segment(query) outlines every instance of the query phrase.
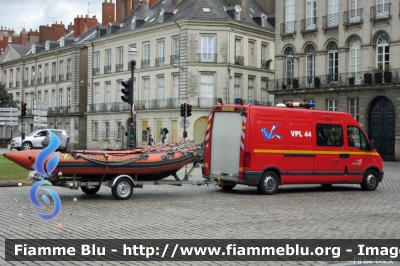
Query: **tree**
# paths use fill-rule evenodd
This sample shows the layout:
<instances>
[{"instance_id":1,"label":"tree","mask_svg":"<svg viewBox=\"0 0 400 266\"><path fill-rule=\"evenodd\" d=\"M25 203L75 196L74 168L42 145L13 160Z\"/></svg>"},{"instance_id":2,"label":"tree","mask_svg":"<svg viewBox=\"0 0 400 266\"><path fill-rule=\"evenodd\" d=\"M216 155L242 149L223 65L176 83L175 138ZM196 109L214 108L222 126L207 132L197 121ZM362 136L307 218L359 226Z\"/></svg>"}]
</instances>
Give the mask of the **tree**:
<instances>
[{"instance_id":1,"label":"tree","mask_svg":"<svg viewBox=\"0 0 400 266\"><path fill-rule=\"evenodd\" d=\"M17 107L19 103L19 101L14 101L12 95L13 94L8 93L6 89L5 90L5 85L0 82L0 107Z\"/></svg>"}]
</instances>

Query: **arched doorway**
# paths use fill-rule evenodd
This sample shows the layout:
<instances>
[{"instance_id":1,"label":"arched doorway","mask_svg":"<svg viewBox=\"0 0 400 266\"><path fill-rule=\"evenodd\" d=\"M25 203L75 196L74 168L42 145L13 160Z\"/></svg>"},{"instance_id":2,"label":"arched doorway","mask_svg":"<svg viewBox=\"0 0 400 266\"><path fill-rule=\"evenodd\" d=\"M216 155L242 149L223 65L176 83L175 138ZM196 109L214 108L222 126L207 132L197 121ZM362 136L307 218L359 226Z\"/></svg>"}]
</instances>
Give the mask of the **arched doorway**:
<instances>
[{"instance_id":1,"label":"arched doorway","mask_svg":"<svg viewBox=\"0 0 400 266\"><path fill-rule=\"evenodd\" d=\"M374 145L376 149L381 156L385 161L391 161L395 160L395 111L394 107L392 103L388 98L384 97L378 97L373 102L369 111L369 138L374 141Z\"/></svg>"},{"instance_id":2,"label":"arched doorway","mask_svg":"<svg viewBox=\"0 0 400 266\"><path fill-rule=\"evenodd\" d=\"M204 136L207 124L208 118L209 117L201 117L195 122L194 127L194 139L195 143L202 143L204 139Z\"/></svg>"}]
</instances>

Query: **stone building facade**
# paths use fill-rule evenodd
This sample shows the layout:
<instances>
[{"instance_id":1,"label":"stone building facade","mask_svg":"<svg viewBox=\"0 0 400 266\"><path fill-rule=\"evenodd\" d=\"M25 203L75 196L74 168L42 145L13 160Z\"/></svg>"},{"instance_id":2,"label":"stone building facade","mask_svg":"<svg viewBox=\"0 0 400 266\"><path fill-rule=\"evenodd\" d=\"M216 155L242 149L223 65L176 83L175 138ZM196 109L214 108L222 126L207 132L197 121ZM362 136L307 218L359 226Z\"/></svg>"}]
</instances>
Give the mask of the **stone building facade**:
<instances>
[{"instance_id":1,"label":"stone building facade","mask_svg":"<svg viewBox=\"0 0 400 266\"><path fill-rule=\"evenodd\" d=\"M316 109L348 112L353 115L364 129L370 139L373 139L378 151L385 160L394 160L400 156L400 127L399 118L400 104L399 100L400 62L396 60L400 48L399 43L400 35L396 29L399 22L399 2L387 0L328 0L324 1L308 0L286 0L276 2L275 79L268 82L268 91L275 96L275 103L294 101L311 101L315 103Z\"/></svg>"}]
</instances>

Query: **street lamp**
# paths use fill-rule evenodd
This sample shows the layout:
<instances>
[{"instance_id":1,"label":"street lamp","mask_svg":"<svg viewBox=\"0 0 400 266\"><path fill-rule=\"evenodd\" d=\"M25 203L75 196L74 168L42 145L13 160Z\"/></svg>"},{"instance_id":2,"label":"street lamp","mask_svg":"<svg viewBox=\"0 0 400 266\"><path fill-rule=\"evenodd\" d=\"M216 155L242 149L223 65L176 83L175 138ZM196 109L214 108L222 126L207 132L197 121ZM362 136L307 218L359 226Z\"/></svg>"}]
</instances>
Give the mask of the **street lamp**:
<instances>
[{"instance_id":1,"label":"street lamp","mask_svg":"<svg viewBox=\"0 0 400 266\"><path fill-rule=\"evenodd\" d=\"M136 110L134 102L134 71L136 64L136 60L138 56L138 52L135 47L131 47L128 53L130 62L131 70L131 79L129 91L129 101L132 105L131 111L130 126L130 137L129 135L130 139L128 146L130 148L136 148Z\"/></svg>"}]
</instances>

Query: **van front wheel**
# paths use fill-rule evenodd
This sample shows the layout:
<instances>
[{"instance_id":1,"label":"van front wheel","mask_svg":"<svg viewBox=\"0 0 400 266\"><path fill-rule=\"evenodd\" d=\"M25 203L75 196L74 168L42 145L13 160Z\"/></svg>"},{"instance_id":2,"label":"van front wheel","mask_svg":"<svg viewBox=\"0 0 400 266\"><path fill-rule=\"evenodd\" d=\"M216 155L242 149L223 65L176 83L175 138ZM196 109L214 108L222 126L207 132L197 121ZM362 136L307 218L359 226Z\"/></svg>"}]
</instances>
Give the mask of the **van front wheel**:
<instances>
[{"instance_id":1,"label":"van front wheel","mask_svg":"<svg viewBox=\"0 0 400 266\"><path fill-rule=\"evenodd\" d=\"M268 171L264 173L257 187L258 191L262 194L266 195L270 195L274 194L278 190L279 184L279 178L275 171Z\"/></svg>"},{"instance_id":2,"label":"van front wheel","mask_svg":"<svg viewBox=\"0 0 400 266\"><path fill-rule=\"evenodd\" d=\"M379 184L378 173L374 170L370 169L372 170L368 170L364 175L364 176L363 180L361 184L361 188L366 191L375 191Z\"/></svg>"}]
</instances>

